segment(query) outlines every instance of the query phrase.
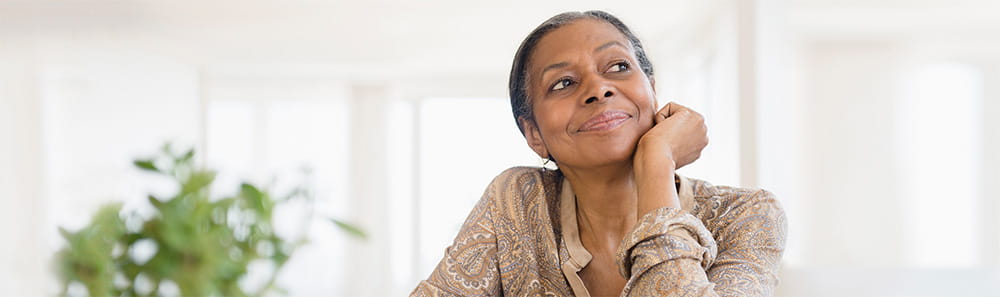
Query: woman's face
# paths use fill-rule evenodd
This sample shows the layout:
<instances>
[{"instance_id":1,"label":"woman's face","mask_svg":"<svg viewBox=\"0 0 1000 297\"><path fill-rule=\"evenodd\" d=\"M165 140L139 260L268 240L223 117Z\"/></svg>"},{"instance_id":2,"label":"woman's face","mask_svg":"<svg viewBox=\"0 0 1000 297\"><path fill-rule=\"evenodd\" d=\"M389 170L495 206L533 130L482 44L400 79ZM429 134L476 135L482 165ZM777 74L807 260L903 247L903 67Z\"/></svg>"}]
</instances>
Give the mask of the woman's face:
<instances>
[{"instance_id":1,"label":"woman's face","mask_svg":"<svg viewBox=\"0 0 1000 297\"><path fill-rule=\"evenodd\" d=\"M541 156L551 155L562 168L583 168L603 166L630 161L638 140L653 124L653 118L657 104L652 82L642 71L629 41L612 25L599 20L581 19L565 25L548 33L537 44L529 59L527 79L527 92L532 103L535 125L527 124L526 137L530 146Z\"/></svg>"}]
</instances>

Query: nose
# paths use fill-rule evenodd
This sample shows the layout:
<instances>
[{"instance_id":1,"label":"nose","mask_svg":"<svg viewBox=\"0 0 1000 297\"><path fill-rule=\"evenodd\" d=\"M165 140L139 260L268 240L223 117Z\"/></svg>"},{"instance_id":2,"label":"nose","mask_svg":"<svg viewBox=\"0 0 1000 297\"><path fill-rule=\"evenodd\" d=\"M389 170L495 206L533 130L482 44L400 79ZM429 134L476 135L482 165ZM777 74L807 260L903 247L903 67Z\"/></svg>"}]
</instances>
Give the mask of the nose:
<instances>
[{"instance_id":1,"label":"nose","mask_svg":"<svg viewBox=\"0 0 1000 297\"><path fill-rule=\"evenodd\" d=\"M601 97L597 96L592 96L588 98L585 100L585 104L589 104L599 101L597 100L601 100L604 98L608 98L614 95L613 91L608 90L604 90L604 92Z\"/></svg>"}]
</instances>

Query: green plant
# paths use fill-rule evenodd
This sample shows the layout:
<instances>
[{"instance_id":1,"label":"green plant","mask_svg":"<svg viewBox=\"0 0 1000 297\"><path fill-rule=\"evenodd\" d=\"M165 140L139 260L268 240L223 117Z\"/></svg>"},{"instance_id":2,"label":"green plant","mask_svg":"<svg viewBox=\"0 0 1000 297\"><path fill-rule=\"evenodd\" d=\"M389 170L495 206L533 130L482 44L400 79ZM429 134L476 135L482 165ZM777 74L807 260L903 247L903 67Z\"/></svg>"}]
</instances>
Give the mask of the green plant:
<instances>
[{"instance_id":1,"label":"green plant","mask_svg":"<svg viewBox=\"0 0 1000 297\"><path fill-rule=\"evenodd\" d=\"M282 197L276 197L268 191L249 183L243 183L235 196L212 199L209 190L215 178L215 171L195 167L193 149L177 155L165 144L160 157L133 161L136 167L165 176L177 183L177 193L170 197L147 197L154 210L152 215L140 215L137 211L123 212L121 202L102 206L87 226L75 232L59 228L68 245L56 254L57 272L63 284L61 296L75 295L79 290L69 290L70 286L83 287L89 296L159 296L164 295L197 296L260 296L271 291L282 291L274 285L278 273L304 239L293 242L276 234L273 223L274 207L292 199L310 197L309 190L301 187ZM240 283L253 265L271 267L266 275L264 284L253 290ZM338 220L331 219L340 229L364 239L364 233L356 227Z\"/></svg>"}]
</instances>

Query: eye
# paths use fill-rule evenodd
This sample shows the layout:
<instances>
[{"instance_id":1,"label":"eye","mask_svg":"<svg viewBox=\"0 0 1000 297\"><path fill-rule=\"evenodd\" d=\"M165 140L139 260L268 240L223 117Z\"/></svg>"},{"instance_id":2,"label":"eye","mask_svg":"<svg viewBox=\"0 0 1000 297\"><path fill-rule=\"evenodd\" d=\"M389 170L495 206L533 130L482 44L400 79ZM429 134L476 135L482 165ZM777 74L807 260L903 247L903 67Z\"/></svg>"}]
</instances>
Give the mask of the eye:
<instances>
[{"instance_id":1,"label":"eye","mask_svg":"<svg viewBox=\"0 0 1000 297\"><path fill-rule=\"evenodd\" d=\"M629 70L630 66L627 62L623 61L612 64L608 69L607 72L624 72Z\"/></svg>"},{"instance_id":2,"label":"eye","mask_svg":"<svg viewBox=\"0 0 1000 297\"><path fill-rule=\"evenodd\" d=\"M558 80L550 89L551 91L555 91L563 89L573 84L574 83L571 79L567 78L565 78Z\"/></svg>"}]
</instances>

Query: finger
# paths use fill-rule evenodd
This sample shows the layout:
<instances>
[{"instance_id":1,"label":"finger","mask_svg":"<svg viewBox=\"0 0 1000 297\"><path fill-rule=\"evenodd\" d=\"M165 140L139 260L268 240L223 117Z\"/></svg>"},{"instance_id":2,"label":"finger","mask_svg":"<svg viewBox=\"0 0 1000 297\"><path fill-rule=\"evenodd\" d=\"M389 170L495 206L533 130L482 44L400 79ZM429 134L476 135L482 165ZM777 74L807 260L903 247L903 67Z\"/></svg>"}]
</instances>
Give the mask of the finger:
<instances>
[{"instance_id":1,"label":"finger","mask_svg":"<svg viewBox=\"0 0 1000 297\"><path fill-rule=\"evenodd\" d=\"M667 113L666 112L667 117L673 116L679 112L685 111L689 111L691 110L687 107L683 105L679 104L675 102L670 102L667 107L669 107L669 109Z\"/></svg>"},{"instance_id":2,"label":"finger","mask_svg":"<svg viewBox=\"0 0 1000 297\"><path fill-rule=\"evenodd\" d=\"M667 104L658 111L656 112L654 117L655 123L659 123L661 121L669 117L672 104L675 104L672 102L668 102Z\"/></svg>"},{"instance_id":3,"label":"finger","mask_svg":"<svg viewBox=\"0 0 1000 297\"><path fill-rule=\"evenodd\" d=\"M670 102L662 108L658 113L663 114L665 118L672 116L680 112L686 111L690 111L690 109L682 105L675 102Z\"/></svg>"},{"instance_id":4,"label":"finger","mask_svg":"<svg viewBox=\"0 0 1000 297\"><path fill-rule=\"evenodd\" d=\"M658 112L655 114L654 121L656 123L657 123L661 122L667 118L665 112Z\"/></svg>"}]
</instances>

